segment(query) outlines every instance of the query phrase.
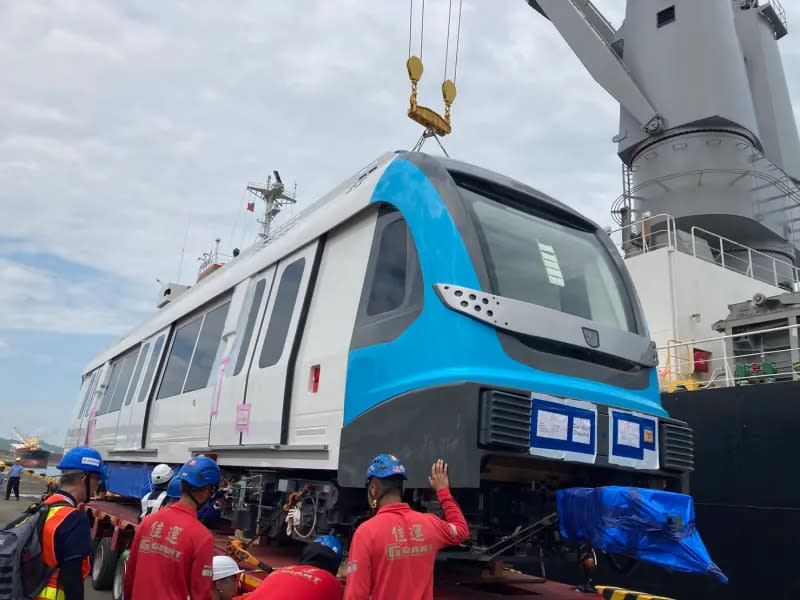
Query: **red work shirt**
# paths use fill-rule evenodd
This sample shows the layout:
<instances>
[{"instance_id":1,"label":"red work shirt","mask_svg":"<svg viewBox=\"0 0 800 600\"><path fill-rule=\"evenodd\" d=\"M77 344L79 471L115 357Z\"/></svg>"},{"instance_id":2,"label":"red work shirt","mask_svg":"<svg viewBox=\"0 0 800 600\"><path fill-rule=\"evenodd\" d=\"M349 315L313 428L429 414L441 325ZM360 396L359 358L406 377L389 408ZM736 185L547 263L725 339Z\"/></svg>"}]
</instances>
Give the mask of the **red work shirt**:
<instances>
[{"instance_id":1,"label":"red work shirt","mask_svg":"<svg viewBox=\"0 0 800 600\"><path fill-rule=\"evenodd\" d=\"M335 576L327 571L311 566L291 566L275 570L253 593L246 595L247 600L342 600L344 593L344 589Z\"/></svg>"},{"instance_id":2,"label":"red work shirt","mask_svg":"<svg viewBox=\"0 0 800 600\"><path fill-rule=\"evenodd\" d=\"M212 600L212 563L214 551L213 539L209 530L198 520L196 511L185 505L178 503L148 516L138 526L128 561L124 587L124 597L128 600L185 600L189 597L193 600Z\"/></svg>"},{"instance_id":3,"label":"red work shirt","mask_svg":"<svg viewBox=\"0 0 800 600\"><path fill-rule=\"evenodd\" d=\"M446 520L433 515L414 511L405 503L392 505L380 509L375 516L361 525L355 532L350 549L345 600L431 600L433 596L433 574L436 555L443 548L465 542L469 537L468 526L461 510L448 490L441 490L438 495Z\"/></svg>"}]
</instances>

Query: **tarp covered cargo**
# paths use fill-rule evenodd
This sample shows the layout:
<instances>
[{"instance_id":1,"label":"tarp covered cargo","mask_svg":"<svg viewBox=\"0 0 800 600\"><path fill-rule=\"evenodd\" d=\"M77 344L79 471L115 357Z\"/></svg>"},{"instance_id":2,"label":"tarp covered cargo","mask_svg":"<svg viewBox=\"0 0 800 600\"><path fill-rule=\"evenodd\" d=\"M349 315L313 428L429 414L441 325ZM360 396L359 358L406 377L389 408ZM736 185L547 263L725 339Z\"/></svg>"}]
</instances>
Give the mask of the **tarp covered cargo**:
<instances>
[{"instance_id":1,"label":"tarp covered cargo","mask_svg":"<svg viewBox=\"0 0 800 600\"><path fill-rule=\"evenodd\" d=\"M628 556L678 571L708 574L725 583L729 580L712 560L696 529L694 503L690 496L663 491L625 487L604 487L600 488L575 488L560 490L557 494L561 536L570 541L587 543L596 549L610 553Z\"/></svg>"}]
</instances>

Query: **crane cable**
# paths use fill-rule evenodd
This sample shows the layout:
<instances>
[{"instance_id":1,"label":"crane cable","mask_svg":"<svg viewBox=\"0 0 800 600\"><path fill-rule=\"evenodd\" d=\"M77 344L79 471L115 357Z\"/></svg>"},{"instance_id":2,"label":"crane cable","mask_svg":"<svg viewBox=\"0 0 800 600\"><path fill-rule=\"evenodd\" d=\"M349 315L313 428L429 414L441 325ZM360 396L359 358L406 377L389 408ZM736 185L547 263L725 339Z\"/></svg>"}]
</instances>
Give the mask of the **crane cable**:
<instances>
[{"instance_id":1,"label":"crane cable","mask_svg":"<svg viewBox=\"0 0 800 600\"><path fill-rule=\"evenodd\" d=\"M413 20L414 0L410 0L409 29L408 59L412 56L411 49L412 51L412 42ZM422 59L423 48L424 32L425 4L425 0L422 0L421 23L420 43L419 58Z\"/></svg>"},{"instance_id":2,"label":"crane cable","mask_svg":"<svg viewBox=\"0 0 800 600\"><path fill-rule=\"evenodd\" d=\"M463 0L459 0L459 10L457 30L457 35L455 56L454 75L453 79L454 83L457 83L457 72L459 51L460 39L461 18L463 5Z\"/></svg>"},{"instance_id":3,"label":"crane cable","mask_svg":"<svg viewBox=\"0 0 800 600\"><path fill-rule=\"evenodd\" d=\"M457 31L455 55L454 56L454 69L453 82L457 84L457 72L460 42L460 34L463 5L463 0L459 0ZM444 80L446 80L447 76L449 61L449 44L451 37L452 7L452 0L449 0L445 59ZM408 58L412 57L413 27L414 0L410 0L409 25ZM422 0L420 31L420 42L419 57L421 61L423 56L424 36L425 0Z\"/></svg>"}]
</instances>

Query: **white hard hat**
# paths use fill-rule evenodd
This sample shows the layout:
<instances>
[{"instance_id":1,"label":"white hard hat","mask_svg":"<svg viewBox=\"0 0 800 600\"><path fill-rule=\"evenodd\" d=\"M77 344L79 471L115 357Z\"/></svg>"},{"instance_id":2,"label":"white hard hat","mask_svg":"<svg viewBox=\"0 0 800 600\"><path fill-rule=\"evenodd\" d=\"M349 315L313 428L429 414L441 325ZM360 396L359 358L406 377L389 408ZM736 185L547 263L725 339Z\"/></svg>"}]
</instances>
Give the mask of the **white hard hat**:
<instances>
[{"instance_id":1,"label":"white hard hat","mask_svg":"<svg viewBox=\"0 0 800 600\"><path fill-rule=\"evenodd\" d=\"M169 482L173 476L173 472L170 466L166 464L158 464L153 470L151 474L151 480L153 485L157 485Z\"/></svg>"},{"instance_id":2,"label":"white hard hat","mask_svg":"<svg viewBox=\"0 0 800 600\"><path fill-rule=\"evenodd\" d=\"M236 562L231 557L222 555L213 556L213 580L215 581L237 575L245 570L239 568Z\"/></svg>"}]
</instances>

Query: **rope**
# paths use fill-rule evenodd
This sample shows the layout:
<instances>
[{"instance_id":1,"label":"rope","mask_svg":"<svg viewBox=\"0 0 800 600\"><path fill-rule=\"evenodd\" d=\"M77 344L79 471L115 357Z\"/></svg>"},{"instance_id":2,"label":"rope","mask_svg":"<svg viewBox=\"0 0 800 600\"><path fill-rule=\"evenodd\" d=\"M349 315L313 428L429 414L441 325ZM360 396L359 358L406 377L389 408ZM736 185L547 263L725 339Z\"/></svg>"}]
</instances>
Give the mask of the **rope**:
<instances>
[{"instance_id":1,"label":"rope","mask_svg":"<svg viewBox=\"0 0 800 600\"><path fill-rule=\"evenodd\" d=\"M420 53L419 57L421 61L423 57L423 50L424 28L425 0L422 0L422 5L421 26L420 49Z\"/></svg>"},{"instance_id":2,"label":"rope","mask_svg":"<svg viewBox=\"0 0 800 600\"><path fill-rule=\"evenodd\" d=\"M446 52L444 68L444 74L443 81L447 79L447 72L449 53L449 48L450 32L452 12L452 0L449 0L448 19L447 31Z\"/></svg>"},{"instance_id":3,"label":"rope","mask_svg":"<svg viewBox=\"0 0 800 600\"><path fill-rule=\"evenodd\" d=\"M460 37L461 17L463 4L463 0L459 0L459 14L457 32L457 40L455 56L454 77L453 79L454 85L457 81L457 72L458 60ZM448 43L449 41L449 35L448 37ZM448 25L449 28L449 22Z\"/></svg>"},{"instance_id":4,"label":"rope","mask_svg":"<svg viewBox=\"0 0 800 600\"><path fill-rule=\"evenodd\" d=\"M450 157L448 153L444 147L441 141L437 135L433 135L434 138L437 142L439 146L447 158L451 158Z\"/></svg>"}]
</instances>

